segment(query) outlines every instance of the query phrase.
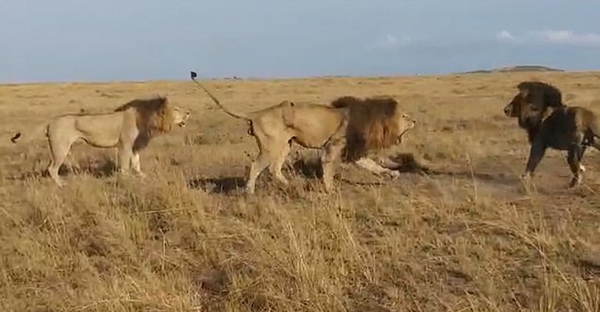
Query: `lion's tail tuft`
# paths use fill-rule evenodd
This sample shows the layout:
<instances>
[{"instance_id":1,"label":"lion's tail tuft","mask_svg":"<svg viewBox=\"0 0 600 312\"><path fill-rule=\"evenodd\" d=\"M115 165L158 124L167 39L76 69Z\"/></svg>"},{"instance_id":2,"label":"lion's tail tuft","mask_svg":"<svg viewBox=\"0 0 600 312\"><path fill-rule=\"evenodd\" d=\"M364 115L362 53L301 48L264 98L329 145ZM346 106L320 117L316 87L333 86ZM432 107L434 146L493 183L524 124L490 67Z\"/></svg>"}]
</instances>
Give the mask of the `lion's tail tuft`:
<instances>
[{"instance_id":1,"label":"lion's tail tuft","mask_svg":"<svg viewBox=\"0 0 600 312\"><path fill-rule=\"evenodd\" d=\"M25 133L25 135L21 132L20 131L15 133L10 139L13 144L15 144L19 142L28 142L39 135L44 132L48 135L48 126L49 126L48 122L46 122L42 124L33 129L30 133Z\"/></svg>"},{"instance_id":2,"label":"lion's tail tuft","mask_svg":"<svg viewBox=\"0 0 600 312\"><path fill-rule=\"evenodd\" d=\"M18 139L22 136L20 132L18 132L12 137L10 138L11 142L16 144Z\"/></svg>"}]
</instances>

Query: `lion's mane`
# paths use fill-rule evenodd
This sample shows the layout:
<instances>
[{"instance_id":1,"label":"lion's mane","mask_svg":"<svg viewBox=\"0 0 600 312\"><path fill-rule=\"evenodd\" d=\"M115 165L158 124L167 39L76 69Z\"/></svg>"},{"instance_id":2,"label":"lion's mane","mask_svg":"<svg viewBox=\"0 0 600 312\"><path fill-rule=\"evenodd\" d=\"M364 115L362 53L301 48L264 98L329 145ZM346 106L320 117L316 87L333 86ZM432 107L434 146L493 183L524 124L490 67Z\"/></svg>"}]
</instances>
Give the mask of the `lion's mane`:
<instances>
[{"instance_id":1,"label":"lion's mane","mask_svg":"<svg viewBox=\"0 0 600 312\"><path fill-rule=\"evenodd\" d=\"M151 137L157 134L163 134L171 131L174 123L174 107L170 105L169 101L166 97L156 96L155 97L134 99L116 108L114 111L117 112L125 111L131 109L135 110L136 114L136 121L138 129L147 136Z\"/></svg>"},{"instance_id":2,"label":"lion's mane","mask_svg":"<svg viewBox=\"0 0 600 312\"><path fill-rule=\"evenodd\" d=\"M518 117L518 126L527 131L530 143L537 133L542 122L551 112L553 108L565 106L562 100L562 94L560 90L554 86L547 83L535 81L523 81L516 86L519 91L514 97L510 104L512 112L512 116Z\"/></svg>"},{"instance_id":3,"label":"lion's mane","mask_svg":"<svg viewBox=\"0 0 600 312\"><path fill-rule=\"evenodd\" d=\"M398 108L398 104L396 100L387 97L377 98L368 98L362 99L351 96L344 96L332 101L331 106L338 108L347 108L349 121L346 132L347 144L345 151L345 157L349 160L355 160L366 155L369 150L386 148L392 146L396 141L398 137L404 129L400 129L397 120L397 115L401 113Z\"/></svg>"}]
</instances>

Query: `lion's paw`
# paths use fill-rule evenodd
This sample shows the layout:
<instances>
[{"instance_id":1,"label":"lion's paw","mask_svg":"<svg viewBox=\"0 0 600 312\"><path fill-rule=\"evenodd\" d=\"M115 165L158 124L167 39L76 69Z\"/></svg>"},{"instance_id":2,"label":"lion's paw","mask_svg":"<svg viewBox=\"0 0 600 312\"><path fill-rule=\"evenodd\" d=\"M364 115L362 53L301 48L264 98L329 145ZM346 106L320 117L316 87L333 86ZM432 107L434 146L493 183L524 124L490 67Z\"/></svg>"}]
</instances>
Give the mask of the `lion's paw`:
<instances>
[{"instance_id":1,"label":"lion's paw","mask_svg":"<svg viewBox=\"0 0 600 312\"><path fill-rule=\"evenodd\" d=\"M388 170L388 174L392 179L396 179L399 178L401 174L400 173L399 171L391 170L389 172Z\"/></svg>"},{"instance_id":2,"label":"lion's paw","mask_svg":"<svg viewBox=\"0 0 600 312\"><path fill-rule=\"evenodd\" d=\"M582 179L582 176L576 176L572 178L568 186L568 188L574 188L578 187L581 183Z\"/></svg>"}]
</instances>

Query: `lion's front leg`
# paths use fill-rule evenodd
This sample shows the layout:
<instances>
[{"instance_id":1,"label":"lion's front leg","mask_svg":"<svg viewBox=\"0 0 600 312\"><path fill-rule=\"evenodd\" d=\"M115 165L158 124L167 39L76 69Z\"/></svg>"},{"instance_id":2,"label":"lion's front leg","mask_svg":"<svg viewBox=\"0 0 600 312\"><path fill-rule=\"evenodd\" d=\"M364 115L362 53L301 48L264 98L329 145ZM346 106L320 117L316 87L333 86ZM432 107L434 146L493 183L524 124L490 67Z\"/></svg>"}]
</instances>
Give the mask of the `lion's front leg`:
<instances>
[{"instance_id":1,"label":"lion's front leg","mask_svg":"<svg viewBox=\"0 0 600 312\"><path fill-rule=\"evenodd\" d=\"M139 152L133 152L132 156L131 157L131 166L133 170L137 175L141 177L145 177L145 175L141 170L140 161L140 157Z\"/></svg>"},{"instance_id":2,"label":"lion's front leg","mask_svg":"<svg viewBox=\"0 0 600 312\"><path fill-rule=\"evenodd\" d=\"M378 164L383 167L389 169L397 169L401 167L401 164L398 163L394 161L388 157L378 157Z\"/></svg>"},{"instance_id":3,"label":"lion's front leg","mask_svg":"<svg viewBox=\"0 0 600 312\"><path fill-rule=\"evenodd\" d=\"M532 144L529 157L524 174L521 176L526 180L531 180L535 171L535 170L545 154L546 149L546 145L542 138L537 138Z\"/></svg>"},{"instance_id":4,"label":"lion's front leg","mask_svg":"<svg viewBox=\"0 0 600 312\"><path fill-rule=\"evenodd\" d=\"M123 147L118 150L118 162L119 172L121 173L125 173L129 171L133 156L133 152L131 148L130 148Z\"/></svg>"},{"instance_id":5,"label":"lion's front leg","mask_svg":"<svg viewBox=\"0 0 600 312\"><path fill-rule=\"evenodd\" d=\"M379 175L383 174L387 174L391 176L392 178L396 178L400 176L400 173L397 171L382 167L382 166L373 160L369 158L365 157L363 157L353 162L358 166L371 172Z\"/></svg>"},{"instance_id":6,"label":"lion's front leg","mask_svg":"<svg viewBox=\"0 0 600 312\"><path fill-rule=\"evenodd\" d=\"M322 179L326 191L329 192L333 191L334 187L333 183L334 179L335 171L340 165L341 161L342 152L346 144L346 140L345 137L341 137L337 138L334 138L325 148L321 157Z\"/></svg>"}]
</instances>

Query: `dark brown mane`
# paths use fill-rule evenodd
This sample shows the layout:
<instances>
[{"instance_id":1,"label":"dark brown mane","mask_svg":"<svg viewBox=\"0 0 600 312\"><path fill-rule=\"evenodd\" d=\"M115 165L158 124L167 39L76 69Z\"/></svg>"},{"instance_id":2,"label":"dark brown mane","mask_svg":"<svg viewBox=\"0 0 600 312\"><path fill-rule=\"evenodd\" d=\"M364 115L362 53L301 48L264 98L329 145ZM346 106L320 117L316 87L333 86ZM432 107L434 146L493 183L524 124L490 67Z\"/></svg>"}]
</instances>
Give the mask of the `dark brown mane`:
<instances>
[{"instance_id":1,"label":"dark brown mane","mask_svg":"<svg viewBox=\"0 0 600 312\"><path fill-rule=\"evenodd\" d=\"M389 97L374 97L362 99L351 96L344 96L332 101L331 106L338 108L348 108L349 122L346 135L347 141L347 145L344 154L346 159L352 161L364 156L368 150L388 147L394 144L398 136L400 131L394 117L397 113L398 104L397 101Z\"/></svg>"},{"instance_id":2,"label":"dark brown mane","mask_svg":"<svg viewBox=\"0 0 600 312\"><path fill-rule=\"evenodd\" d=\"M534 81L525 81L518 84L517 87L520 91L527 91L527 99L532 103L537 106L539 109L543 110L549 107L555 107L564 106L562 99L562 94L560 90L556 87L550 84L544 82Z\"/></svg>"},{"instance_id":3,"label":"dark brown mane","mask_svg":"<svg viewBox=\"0 0 600 312\"><path fill-rule=\"evenodd\" d=\"M555 108L565 106L562 100L562 94L560 90L554 86L547 83L536 81L523 81L516 86L519 91L513 98L513 99L505 109L507 114L513 117L517 117L519 126L527 131L529 142L533 142L534 137L537 135L540 126L545 117Z\"/></svg>"},{"instance_id":4,"label":"dark brown mane","mask_svg":"<svg viewBox=\"0 0 600 312\"><path fill-rule=\"evenodd\" d=\"M530 148L528 160L523 177L529 181L548 148L567 152L567 161L573 176L569 184L569 188L579 185L582 178L582 174L585 170L581 162L587 147L592 146L600 151L600 144L597 140L600 136L600 123L596 114L587 108L575 106L568 106L563 103L560 90L550 84L539 82L528 81L520 83L517 87L519 91L503 110L506 116L518 119L518 126L527 131Z\"/></svg>"}]
</instances>

